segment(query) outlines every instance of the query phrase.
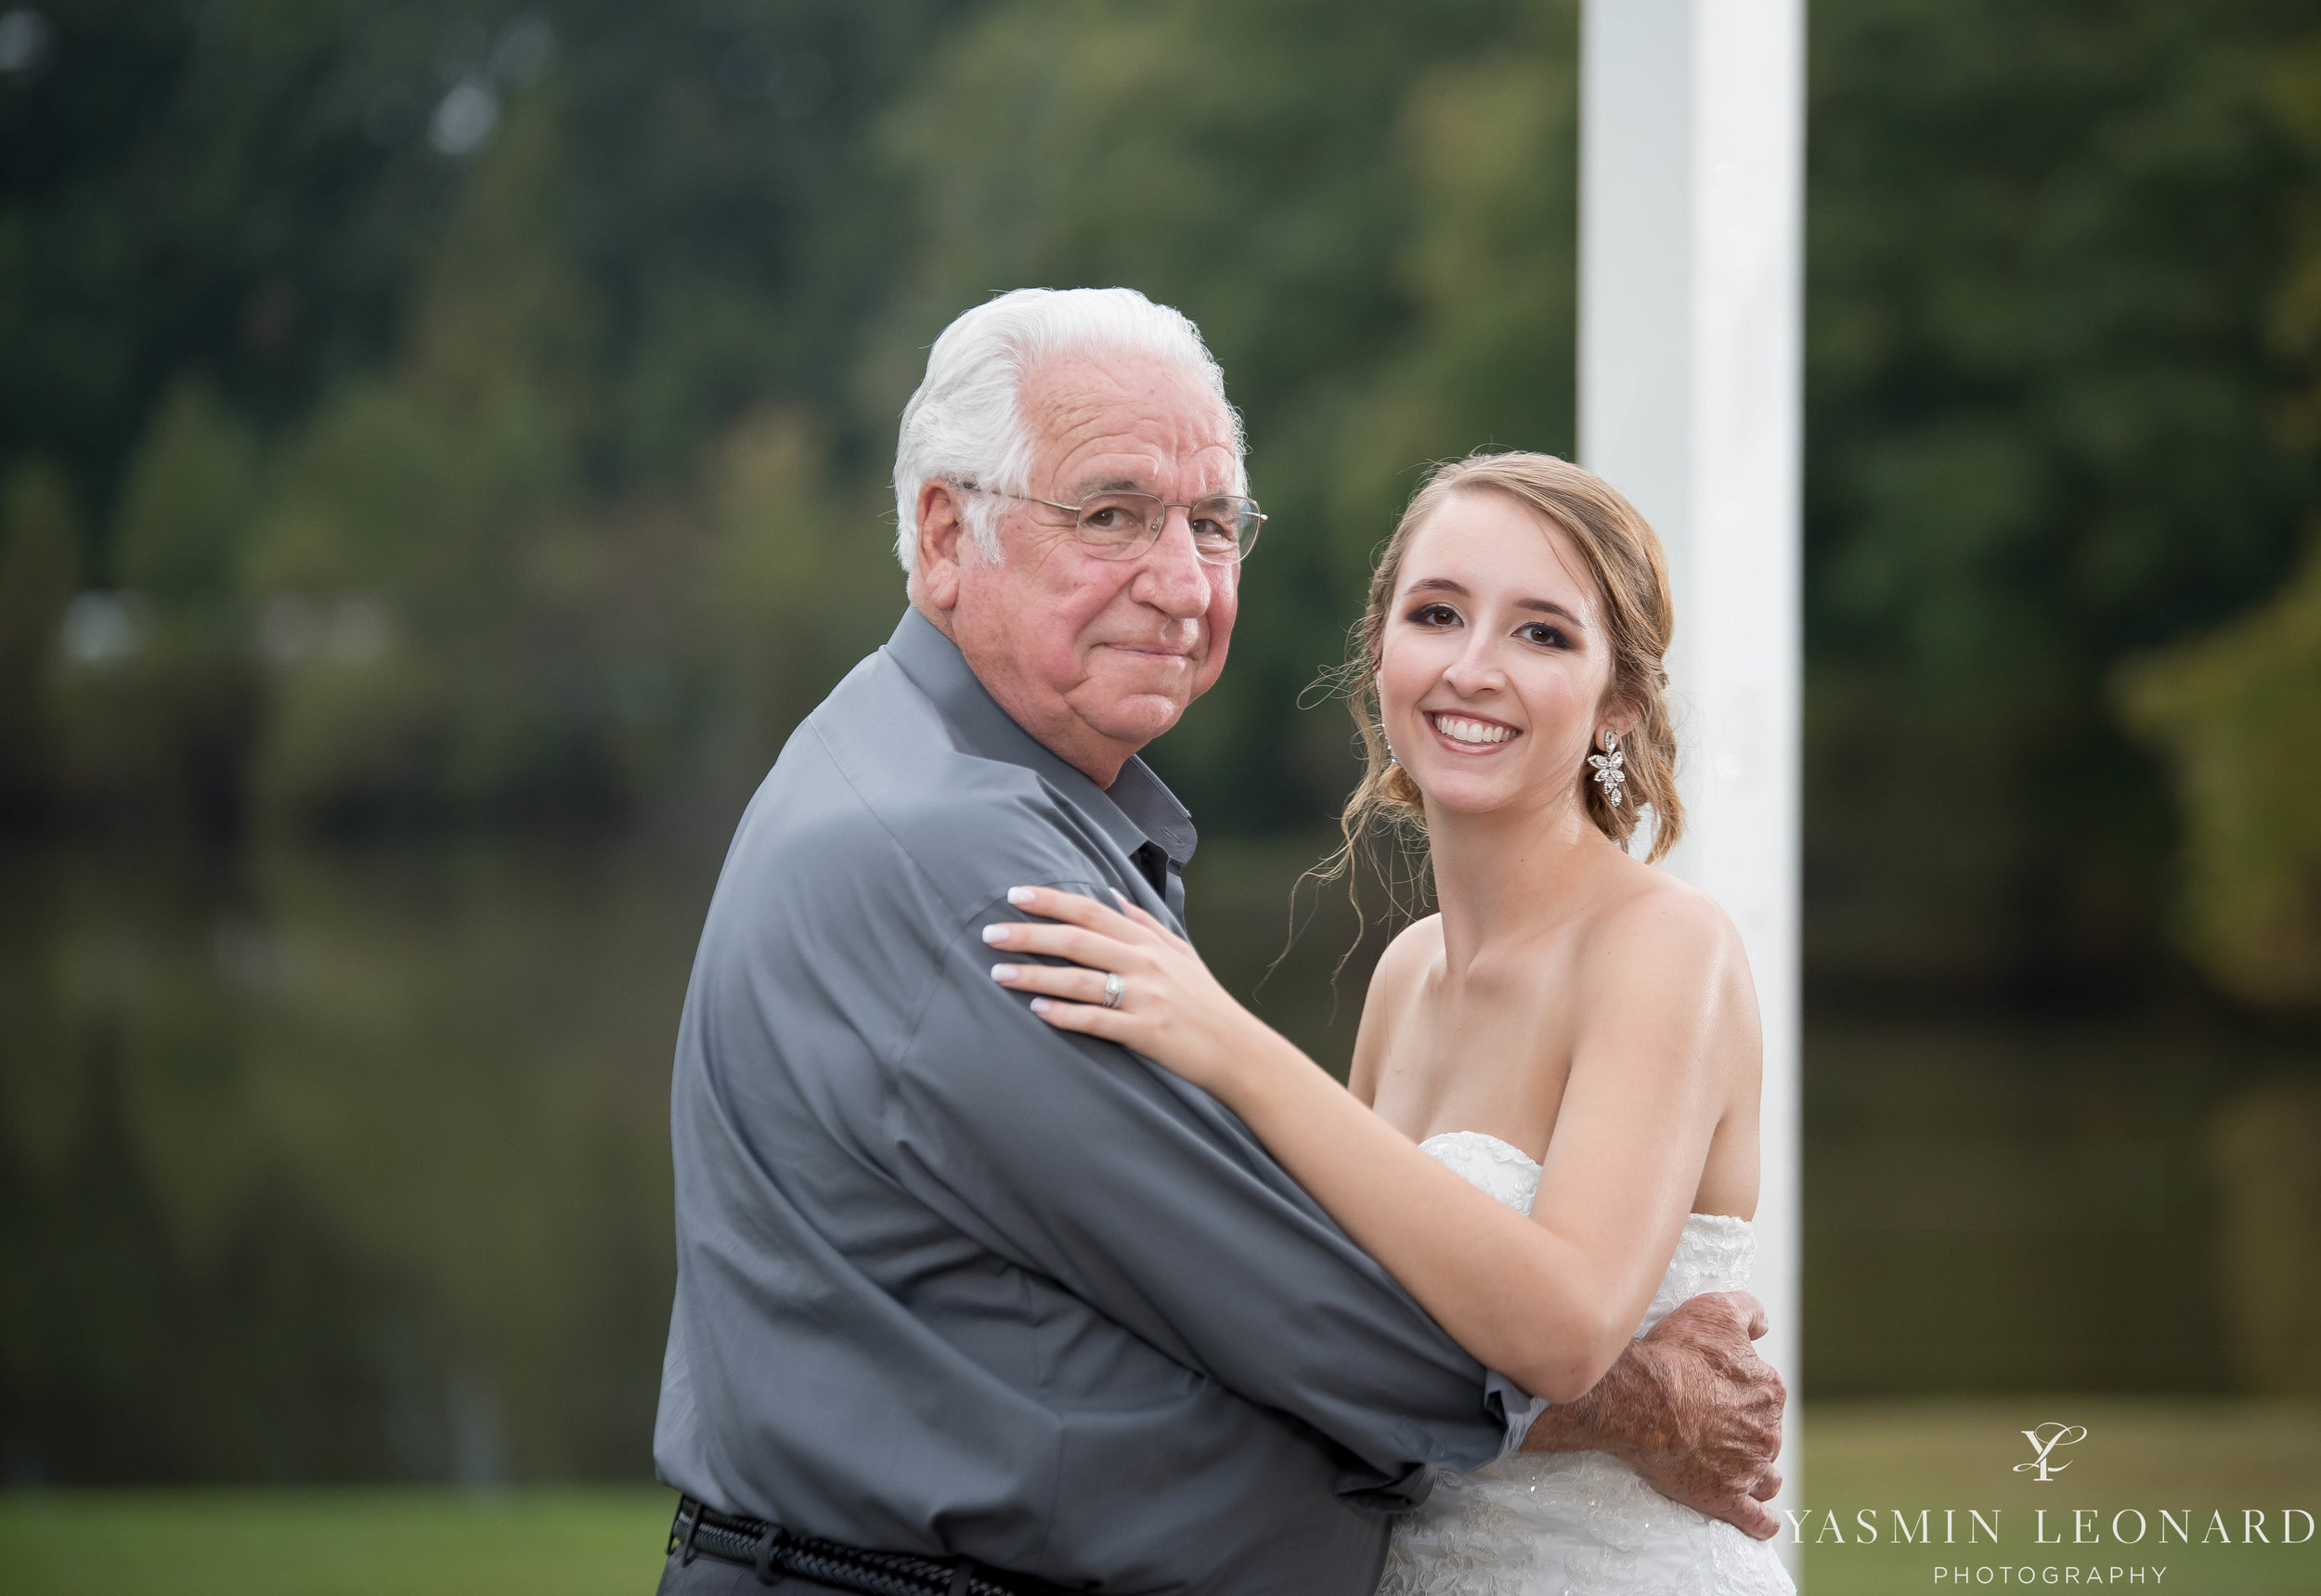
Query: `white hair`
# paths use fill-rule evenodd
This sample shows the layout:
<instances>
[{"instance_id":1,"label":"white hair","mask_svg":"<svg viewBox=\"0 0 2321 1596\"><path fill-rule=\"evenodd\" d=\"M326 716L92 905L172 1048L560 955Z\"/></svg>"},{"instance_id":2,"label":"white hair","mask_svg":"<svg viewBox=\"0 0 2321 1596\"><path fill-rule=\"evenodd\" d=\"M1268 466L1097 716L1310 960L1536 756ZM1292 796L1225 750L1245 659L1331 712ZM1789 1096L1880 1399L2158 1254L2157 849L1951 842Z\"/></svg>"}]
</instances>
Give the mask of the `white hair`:
<instances>
[{"instance_id":1,"label":"white hair","mask_svg":"<svg viewBox=\"0 0 2321 1596\"><path fill-rule=\"evenodd\" d=\"M898 513L897 557L906 574L914 573L917 538L917 502L923 484L934 479L1018 494L1028 491L1035 443L1018 399L1025 375L1043 360L1071 353L1148 353L1179 363L1199 377L1227 417L1236 461L1234 488L1242 490L1245 441L1239 418L1225 398L1223 373L1194 324L1178 310L1155 304L1132 288L1064 290L1025 289L1005 292L962 314L948 326L930 349L925 378L902 411L893 475ZM997 504L979 494L968 498L965 517L980 554L998 560Z\"/></svg>"}]
</instances>

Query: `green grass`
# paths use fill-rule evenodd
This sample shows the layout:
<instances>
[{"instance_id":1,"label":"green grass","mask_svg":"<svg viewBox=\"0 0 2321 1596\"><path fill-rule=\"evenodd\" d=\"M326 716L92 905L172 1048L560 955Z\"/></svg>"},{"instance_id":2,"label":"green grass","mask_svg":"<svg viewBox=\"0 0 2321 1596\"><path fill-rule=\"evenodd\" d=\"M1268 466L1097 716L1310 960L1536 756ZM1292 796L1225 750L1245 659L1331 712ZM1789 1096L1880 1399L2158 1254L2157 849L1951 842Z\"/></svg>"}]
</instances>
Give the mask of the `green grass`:
<instances>
[{"instance_id":1,"label":"green grass","mask_svg":"<svg viewBox=\"0 0 2321 1596\"><path fill-rule=\"evenodd\" d=\"M674 1497L658 1488L556 1488L473 1495L425 1488L266 1490L74 1491L0 1496L0 1589L50 1596L504 1596L535 1591L560 1596L649 1596L656 1581Z\"/></svg>"},{"instance_id":2,"label":"green grass","mask_svg":"<svg viewBox=\"0 0 2321 1596\"><path fill-rule=\"evenodd\" d=\"M2062 1571L2159 1566L2161 1581L2106 1588L2211 1596L2305 1596L2321 1590L2321 1538L2301 1546L2116 1546L2107 1525L2114 1510L2140 1508L2157 1527L2159 1509L2205 1513L2222 1507L2237 1540L2243 1508L2264 1508L2276 1538L2282 1508L2321 1512L2321 1408L2302 1404L2061 1398L1820 1405L1807 1410L1800 1500L1809 1512L1802 1554L1811 1596L1884 1596L1955 1590L1933 1577L1936 1567L1991 1568L1990 1590L2004 1590L1999 1568ZM672 1498L650 1489L526 1489L479 1497L429 1489L46 1492L0 1496L0 1589L62 1596L370 1596L646 1595L653 1588ZM1938 1536L1945 1508L1957 1510L1963 1538L1969 1507L1996 1516L2001 1543L1927 1548L1890 1541L1892 1510L1926 1511ZM2013 1472L2031 1452L2018 1432L2052 1419L2085 1425L2088 1440L2055 1455L2071 1465L2045 1486ZM2101 1508L2106 1538L2101 1546L2032 1545L2033 1509L2068 1533L2073 1508ZM1862 1545L1860 1509L1874 1509L1879 1540ZM1830 1541L1826 1514L1835 1512L1846 1542Z\"/></svg>"}]
</instances>

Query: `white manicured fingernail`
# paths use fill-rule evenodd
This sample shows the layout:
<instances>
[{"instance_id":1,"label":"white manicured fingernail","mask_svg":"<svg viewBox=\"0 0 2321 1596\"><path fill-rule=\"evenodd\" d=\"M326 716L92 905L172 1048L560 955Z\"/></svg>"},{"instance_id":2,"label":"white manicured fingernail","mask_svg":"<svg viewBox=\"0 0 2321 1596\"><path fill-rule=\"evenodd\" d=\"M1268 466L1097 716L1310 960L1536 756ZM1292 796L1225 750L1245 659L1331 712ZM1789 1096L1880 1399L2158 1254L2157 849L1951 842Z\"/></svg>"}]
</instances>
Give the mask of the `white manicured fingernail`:
<instances>
[{"instance_id":1,"label":"white manicured fingernail","mask_svg":"<svg viewBox=\"0 0 2321 1596\"><path fill-rule=\"evenodd\" d=\"M1031 1002L1029 1006L1034 1014L1046 1014L1053 1006L1046 997L1034 997Z\"/></svg>"},{"instance_id":2,"label":"white manicured fingernail","mask_svg":"<svg viewBox=\"0 0 2321 1596\"><path fill-rule=\"evenodd\" d=\"M1011 935L1011 928L1003 925L993 925L985 927L981 933L982 939L989 944L996 945L1004 943L1008 941Z\"/></svg>"},{"instance_id":3,"label":"white manicured fingernail","mask_svg":"<svg viewBox=\"0 0 2321 1596\"><path fill-rule=\"evenodd\" d=\"M1018 887L1008 890L1007 899L1013 905L1027 906L1035 901L1037 894L1035 888Z\"/></svg>"},{"instance_id":4,"label":"white manicured fingernail","mask_svg":"<svg viewBox=\"0 0 2321 1596\"><path fill-rule=\"evenodd\" d=\"M1015 980L1018 973L1018 967L1006 964L995 964L991 970L992 978L996 981L1005 983Z\"/></svg>"}]
</instances>

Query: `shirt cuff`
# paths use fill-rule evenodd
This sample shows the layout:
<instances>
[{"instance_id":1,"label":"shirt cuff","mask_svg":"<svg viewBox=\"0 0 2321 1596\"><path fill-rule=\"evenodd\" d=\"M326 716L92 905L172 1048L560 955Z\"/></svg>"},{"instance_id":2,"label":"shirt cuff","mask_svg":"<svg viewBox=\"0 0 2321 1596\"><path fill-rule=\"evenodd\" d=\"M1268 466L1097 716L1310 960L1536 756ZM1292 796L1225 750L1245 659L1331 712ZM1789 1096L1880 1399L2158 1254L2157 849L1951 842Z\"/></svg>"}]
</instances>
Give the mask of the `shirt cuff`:
<instances>
[{"instance_id":1,"label":"shirt cuff","mask_svg":"<svg viewBox=\"0 0 2321 1596\"><path fill-rule=\"evenodd\" d=\"M1486 1370L1485 1392L1486 1403L1498 1412L1505 1427L1505 1438L1500 1454L1502 1459L1520 1450L1533 1423L1551 1405L1545 1399L1531 1395L1503 1375L1494 1370Z\"/></svg>"}]
</instances>

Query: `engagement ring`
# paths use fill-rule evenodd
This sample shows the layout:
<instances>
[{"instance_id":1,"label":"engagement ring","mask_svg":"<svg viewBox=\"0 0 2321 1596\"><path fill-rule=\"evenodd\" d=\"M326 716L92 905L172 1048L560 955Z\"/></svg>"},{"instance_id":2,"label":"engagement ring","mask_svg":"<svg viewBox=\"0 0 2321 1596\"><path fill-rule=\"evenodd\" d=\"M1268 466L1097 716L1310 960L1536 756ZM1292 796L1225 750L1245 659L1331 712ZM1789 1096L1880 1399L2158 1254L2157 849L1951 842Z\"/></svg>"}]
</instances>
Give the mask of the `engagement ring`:
<instances>
[{"instance_id":1,"label":"engagement ring","mask_svg":"<svg viewBox=\"0 0 2321 1596\"><path fill-rule=\"evenodd\" d=\"M1107 1008L1119 1008L1126 990L1125 977L1117 972L1108 974L1105 983L1103 1002Z\"/></svg>"}]
</instances>

